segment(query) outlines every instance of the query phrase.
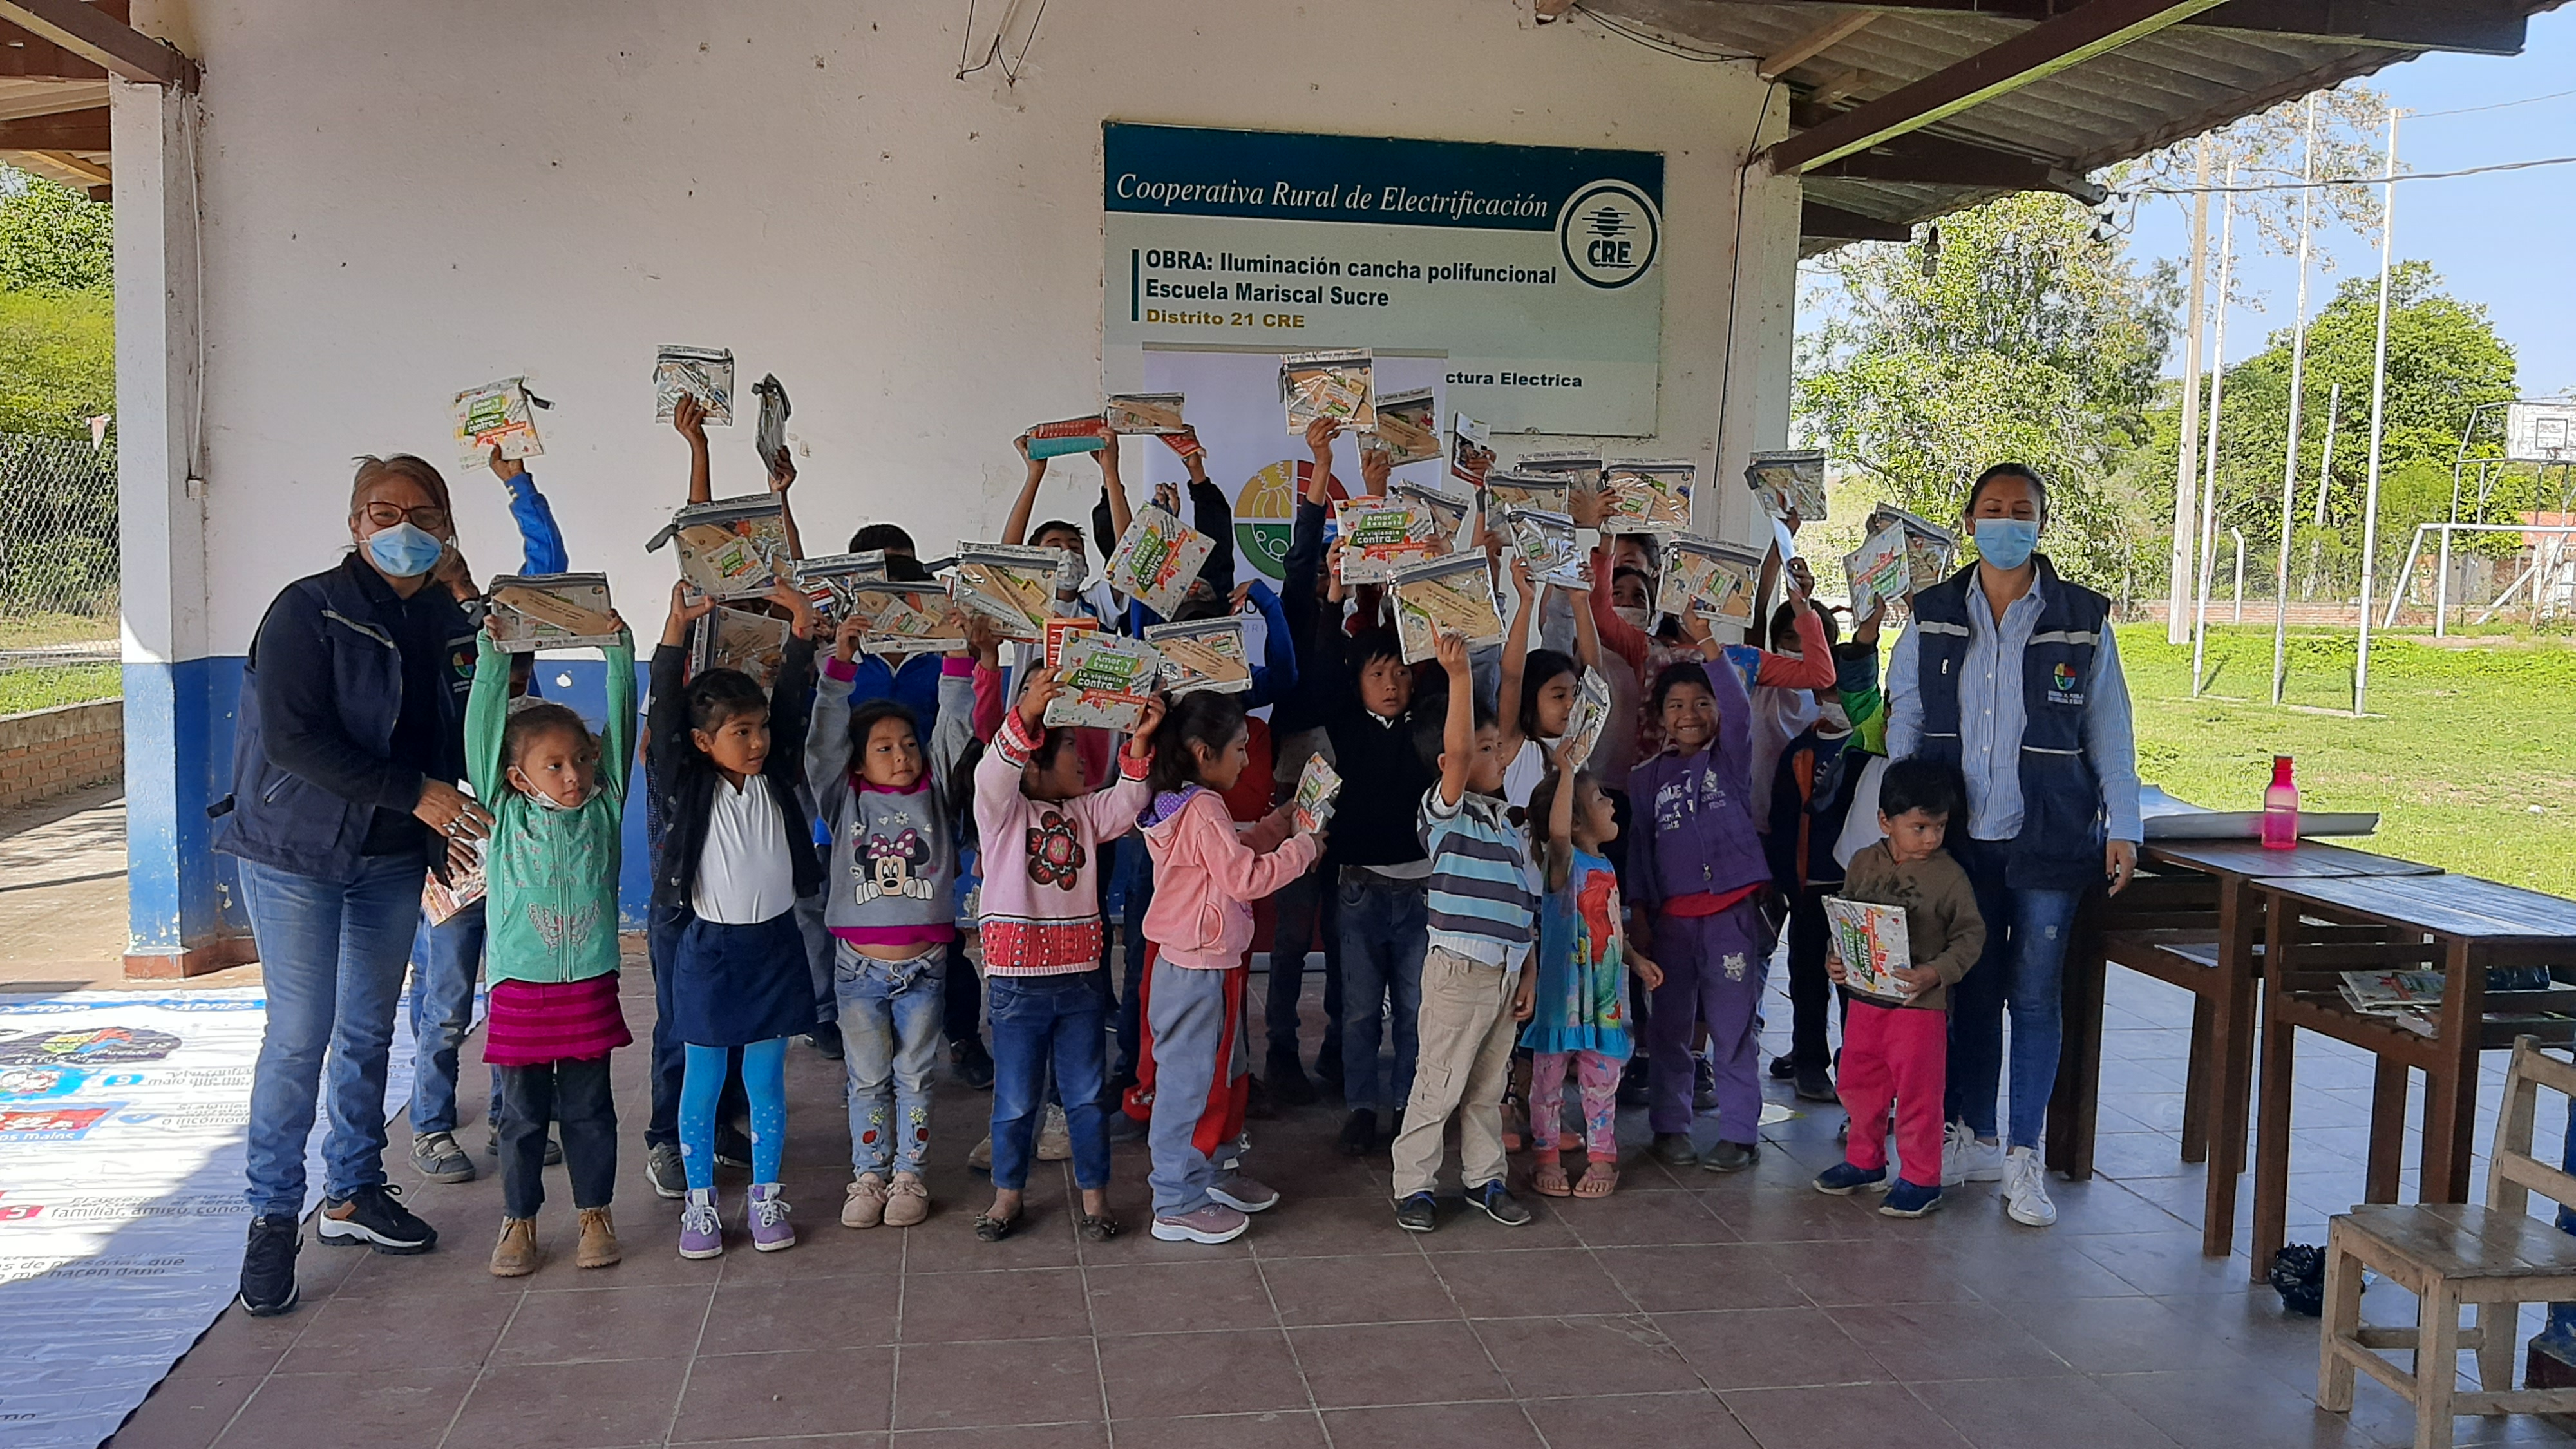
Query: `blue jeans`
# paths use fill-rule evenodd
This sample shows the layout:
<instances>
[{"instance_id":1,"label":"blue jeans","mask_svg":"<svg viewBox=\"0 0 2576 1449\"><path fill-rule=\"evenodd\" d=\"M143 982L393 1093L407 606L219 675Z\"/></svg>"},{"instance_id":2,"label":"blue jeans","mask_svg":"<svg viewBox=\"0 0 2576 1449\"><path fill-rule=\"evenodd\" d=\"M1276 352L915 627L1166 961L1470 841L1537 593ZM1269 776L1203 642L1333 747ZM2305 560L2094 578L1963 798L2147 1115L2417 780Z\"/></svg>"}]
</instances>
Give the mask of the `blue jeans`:
<instances>
[{"instance_id":1,"label":"blue jeans","mask_svg":"<svg viewBox=\"0 0 2576 1449\"><path fill-rule=\"evenodd\" d=\"M458 1124L457 1094L460 1046L472 1027L475 986L482 965L486 936L485 902L479 898L439 925L431 925L425 915L420 919L411 950L412 973L407 1011L415 1041L415 1072L410 1118L415 1136L456 1131ZM503 1117L502 1071L493 1067L486 1122L497 1132Z\"/></svg>"},{"instance_id":2,"label":"blue jeans","mask_svg":"<svg viewBox=\"0 0 2576 1449\"><path fill-rule=\"evenodd\" d=\"M1969 877L1988 934L1979 960L1951 991L1945 1114L1985 1138L1997 1137L1997 1091L2005 1069L2004 1014L2010 1012L2008 1146L2039 1148L2058 1069L2062 1031L2061 994L2064 951L2082 892L2013 888L2006 884L2006 843L1979 841L1954 835L1949 846Z\"/></svg>"},{"instance_id":3,"label":"blue jeans","mask_svg":"<svg viewBox=\"0 0 2576 1449\"><path fill-rule=\"evenodd\" d=\"M1344 1096L1352 1110L1383 1107L1399 1111L1410 1096L1415 1072L1422 969L1428 943L1427 888L1421 881L1402 882L1351 875L1337 886L1336 902L1341 938ZM1378 1067L1382 1009L1391 997L1394 1060L1386 1094L1378 1092Z\"/></svg>"},{"instance_id":4,"label":"blue jeans","mask_svg":"<svg viewBox=\"0 0 2576 1449\"><path fill-rule=\"evenodd\" d=\"M300 1217L306 1204L305 1154L320 1101L327 1058L330 1130L324 1148L326 1196L342 1199L359 1188L383 1184L389 1054L410 943L417 925L425 868L417 854L364 858L357 879L345 885L242 860L238 864L240 887L261 959L267 1018L252 1084L246 1158L249 1203L256 1214Z\"/></svg>"},{"instance_id":5,"label":"blue jeans","mask_svg":"<svg viewBox=\"0 0 2576 1449\"><path fill-rule=\"evenodd\" d=\"M1107 1004L1099 971L1077 973L1028 977L992 976L986 984L995 1065L991 1174L996 1189L1018 1191L1025 1189L1036 1130L1045 1105L1049 1063L1067 1119L1077 1184L1094 1191L1108 1186L1110 1157L1101 1102L1105 1073L1104 1033Z\"/></svg>"},{"instance_id":6,"label":"blue jeans","mask_svg":"<svg viewBox=\"0 0 2576 1449\"><path fill-rule=\"evenodd\" d=\"M930 1075L940 1041L945 999L945 947L935 946L909 961L889 963L861 955L846 943L836 943L834 983L843 1038L853 1170L856 1174L921 1173L929 1131Z\"/></svg>"},{"instance_id":7,"label":"blue jeans","mask_svg":"<svg viewBox=\"0 0 2576 1449\"><path fill-rule=\"evenodd\" d=\"M1124 964L1116 1006L1116 1057L1111 1074L1120 1083L1134 1082L1141 1050L1141 1007L1145 977L1147 942L1142 926L1153 897L1154 881L1151 858L1138 837L1133 849L1120 852L1119 869L1127 877L1124 892Z\"/></svg>"}]
</instances>

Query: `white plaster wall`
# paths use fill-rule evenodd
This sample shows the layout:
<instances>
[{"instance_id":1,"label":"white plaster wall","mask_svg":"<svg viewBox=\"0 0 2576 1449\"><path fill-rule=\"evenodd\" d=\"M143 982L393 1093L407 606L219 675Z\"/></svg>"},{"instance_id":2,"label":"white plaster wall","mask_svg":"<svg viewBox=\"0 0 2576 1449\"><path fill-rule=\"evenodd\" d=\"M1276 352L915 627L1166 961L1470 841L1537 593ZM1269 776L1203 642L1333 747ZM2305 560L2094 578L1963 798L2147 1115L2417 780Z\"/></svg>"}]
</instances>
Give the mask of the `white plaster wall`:
<instances>
[{"instance_id":1,"label":"white plaster wall","mask_svg":"<svg viewBox=\"0 0 2576 1449\"><path fill-rule=\"evenodd\" d=\"M965 1L573 4L337 4L314 0L206 0L140 23L193 37L205 62L203 150L207 651L238 654L282 581L329 564L342 544L350 455L408 449L449 464L446 400L458 387L526 371L552 400L538 472L582 566L606 566L640 633L657 621L673 565L639 550L682 493L686 449L650 416L649 356L664 341L732 346L748 382L773 370L788 384L810 452L796 496L810 551L824 551L868 519L902 521L929 552L998 530L1019 475L1010 440L1024 424L1093 407L1099 387L1101 279L1099 124L1103 119L1663 150L1667 154L1663 435L1639 451L1711 459L1719 437L1740 164L1765 98L1747 66L1692 64L1573 23L1537 28L1512 0L1314 0L1292 5L1085 0L1049 12L1015 87L994 69L956 80ZM1781 444L1784 395L1796 225L1795 183L1772 183L1748 207L1727 453ZM467 552L483 575L516 565L516 541L490 475L453 469ZM745 424L712 431L719 496L759 486ZM1071 482L1054 485L1039 515L1088 506ZM1738 484L1723 478L1729 532L1748 526Z\"/></svg>"}]
</instances>

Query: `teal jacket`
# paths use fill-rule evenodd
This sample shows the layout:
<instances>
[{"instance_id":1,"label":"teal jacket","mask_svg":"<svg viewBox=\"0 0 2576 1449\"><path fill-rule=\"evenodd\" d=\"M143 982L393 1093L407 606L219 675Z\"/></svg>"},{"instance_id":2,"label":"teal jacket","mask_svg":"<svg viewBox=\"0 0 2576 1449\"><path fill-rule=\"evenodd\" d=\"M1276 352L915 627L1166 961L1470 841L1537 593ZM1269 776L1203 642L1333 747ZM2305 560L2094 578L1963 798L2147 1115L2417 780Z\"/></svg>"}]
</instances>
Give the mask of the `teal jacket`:
<instances>
[{"instance_id":1,"label":"teal jacket","mask_svg":"<svg viewBox=\"0 0 2576 1449\"><path fill-rule=\"evenodd\" d=\"M628 771L633 755L637 700L631 639L606 650L607 706L597 786L580 808L565 811L509 786L502 746L509 709L509 658L486 636L478 636L478 658L466 712L467 772L477 798L491 808L496 820L485 854L488 979L564 984L617 971L622 816Z\"/></svg>"}]
</instances>

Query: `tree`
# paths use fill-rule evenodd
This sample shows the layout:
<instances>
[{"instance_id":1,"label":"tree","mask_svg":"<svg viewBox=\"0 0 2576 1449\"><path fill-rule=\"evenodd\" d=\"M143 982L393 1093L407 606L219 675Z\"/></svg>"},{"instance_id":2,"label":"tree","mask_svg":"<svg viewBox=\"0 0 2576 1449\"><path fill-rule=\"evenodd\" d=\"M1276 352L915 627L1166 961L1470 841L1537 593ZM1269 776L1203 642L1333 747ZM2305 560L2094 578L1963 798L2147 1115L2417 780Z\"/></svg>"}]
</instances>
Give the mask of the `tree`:
<instances>
[{"instance_id":1,"label":"tree","mask_svg":"<svg viewBox=\"0 0 2576 1449\"><path fill-rule=\"evenodd\" d=\"M110 207L52 183L0 165L0 431L88 437L90 417L113 413L115 394Z\"/></svg>"},{"instance_id":2,"label":"tree","mask_svg":"<svg viewBox=\"0 0 2576 1449\"><path fill-rule=\"evenodd\" d=\"M2141 547L2153 551L2157 535L2129 496L2135 487L2104 485L2149 438L2148 419L2177 304L2174 267L2163 262L2138 270L2119 241L2097 237L2093 215L2069 197L2024 193L1998 199L1920 229L1912 242L1856 245L1830 254L1816 266L1831 285L1820 301L1836 312L1801 345L1794 391L1798 428L1839 462L1865 470L1907 507L1934 518L1956 518L1968 482L1987 465L2009 459L2034 465L2051 484L2051 553L2061 566L2104 587L2117 587Z\"/></svg>"},{"instance_id":3,"label":"tree","mask_svg":"<svg viewBox=\"0 0 2576 1449\"><path fill-rule=\"evenodd\" d=\"M112 285L112 207L45 179L0 166L0 290L105 291Z\"/></svg>"}]
</instances>

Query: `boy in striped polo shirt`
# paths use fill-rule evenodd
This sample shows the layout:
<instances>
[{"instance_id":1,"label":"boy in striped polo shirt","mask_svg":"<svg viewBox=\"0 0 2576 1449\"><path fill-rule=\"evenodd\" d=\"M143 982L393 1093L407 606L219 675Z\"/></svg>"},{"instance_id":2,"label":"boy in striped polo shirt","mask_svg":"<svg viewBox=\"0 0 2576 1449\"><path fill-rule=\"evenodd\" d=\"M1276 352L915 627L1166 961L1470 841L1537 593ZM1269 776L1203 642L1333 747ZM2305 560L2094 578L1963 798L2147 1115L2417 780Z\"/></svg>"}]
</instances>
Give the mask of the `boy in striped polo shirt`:
<instances>
[{"instance_id":1,"label":"boy in striped polo shirt","mask_svg":"<svg viewBox=\"0 0 2576 1449\"><path fill-rule=\"evenodd\" d=\"M1464 640L1444 631L1435 644L1450 687L1437 783L1423 796L1420 829L1432 867L1428 882L1428 949L1423 966L1416 1074L1392 1153L1397 1222L1405 1230L1428 1233L1438 1226L1432 1190L1443 1154L1443 1130L1453 1110L1459 1116L1463 1181L1469 1202L1506 1226L1526 1224L1532 1214L1509 1193L1500 1109L1517 1024L1531 1015L1533 977L1522 969L1533 947L1537 895L1526 835L1505 817L1498 724L1476 698Z\"/></svg>"}]
</instances>

